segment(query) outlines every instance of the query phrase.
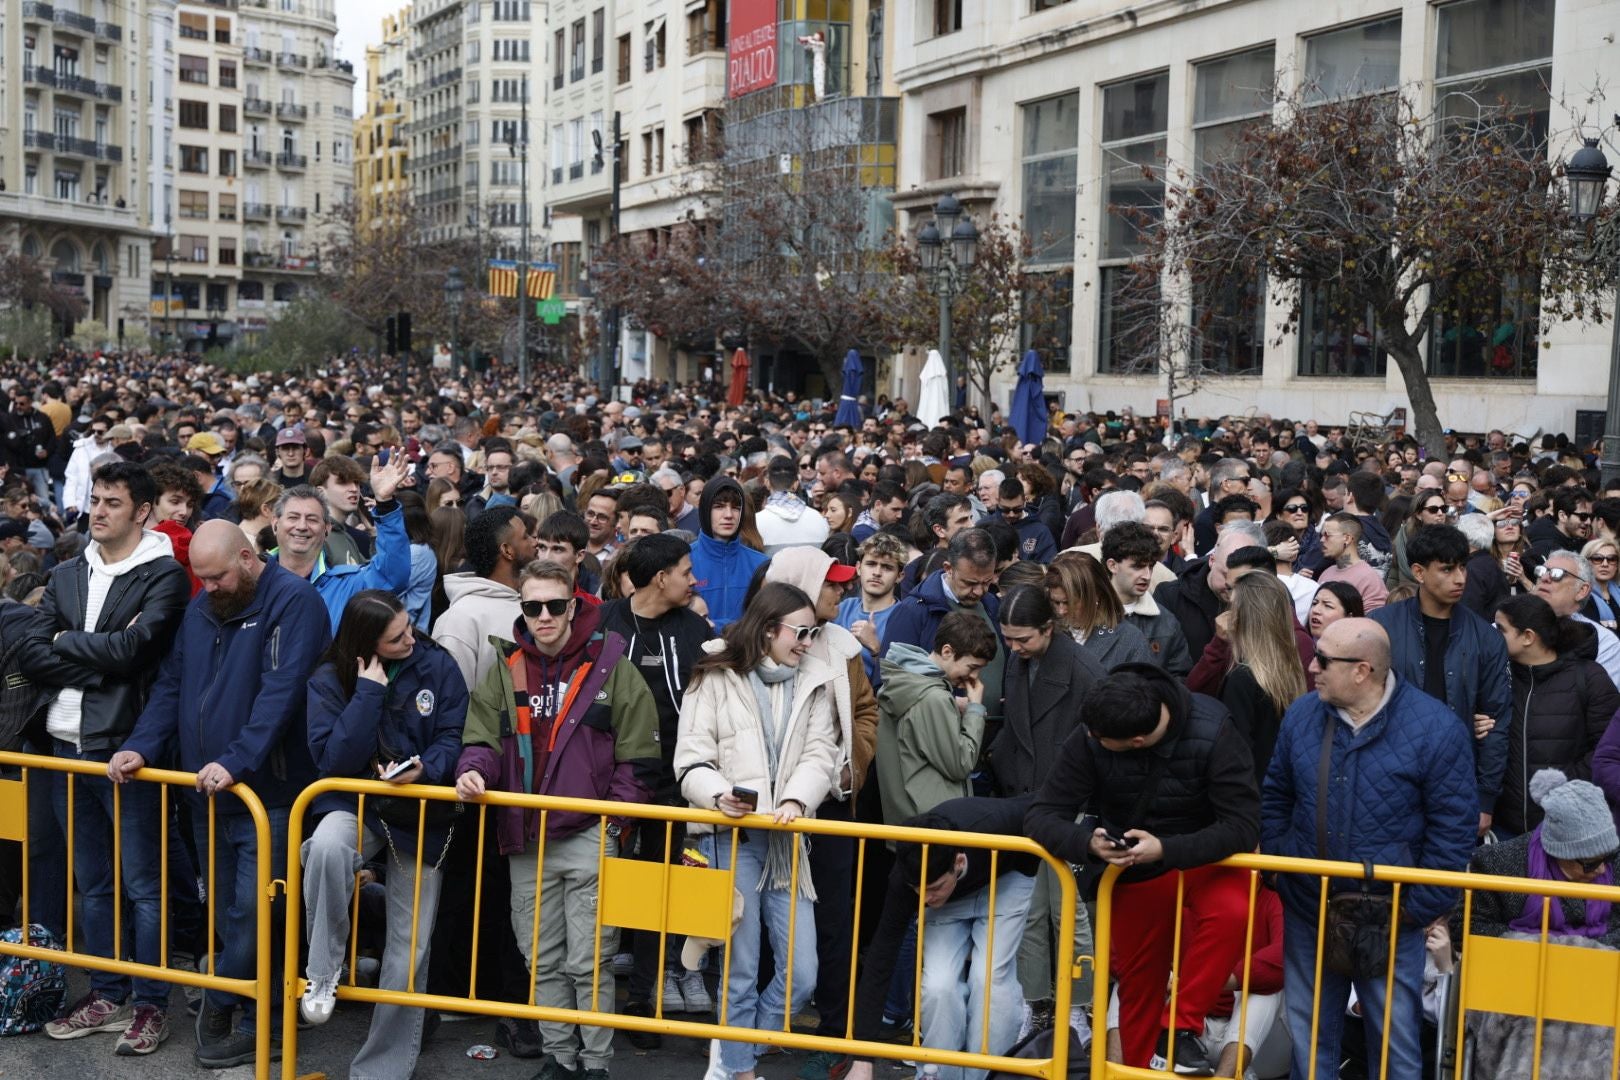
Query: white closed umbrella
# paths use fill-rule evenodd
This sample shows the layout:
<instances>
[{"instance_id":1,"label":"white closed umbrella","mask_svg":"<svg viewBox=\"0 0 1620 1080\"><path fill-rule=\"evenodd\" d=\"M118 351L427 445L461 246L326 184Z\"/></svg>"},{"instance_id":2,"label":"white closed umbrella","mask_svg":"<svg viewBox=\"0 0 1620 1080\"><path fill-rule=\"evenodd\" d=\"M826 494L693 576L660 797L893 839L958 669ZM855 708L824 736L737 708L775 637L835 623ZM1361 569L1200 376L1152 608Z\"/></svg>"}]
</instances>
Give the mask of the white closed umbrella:
<instances>
[{"instance_id":1,"label":"white closed umbrella","mask_svg":"<svg viewBox=\"0 0 1620 1080\"><path fill-rule=\"evenodd\" d=\"M951 412L948 382L943 358L937 349L931 349L921 375L921 387L916 415L919 421L931 428Z\"/></svg>"}]
</instances>

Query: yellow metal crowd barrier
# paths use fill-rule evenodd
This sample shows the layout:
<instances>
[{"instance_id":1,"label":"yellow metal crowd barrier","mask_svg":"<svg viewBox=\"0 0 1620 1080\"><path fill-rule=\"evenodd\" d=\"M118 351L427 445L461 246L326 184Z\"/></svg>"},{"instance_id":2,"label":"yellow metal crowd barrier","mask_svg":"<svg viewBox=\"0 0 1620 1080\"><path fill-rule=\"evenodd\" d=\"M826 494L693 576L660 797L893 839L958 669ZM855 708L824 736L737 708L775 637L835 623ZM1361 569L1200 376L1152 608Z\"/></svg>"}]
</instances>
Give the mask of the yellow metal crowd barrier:
<instances>
[{"instance_id":1,"label":"yellow metal crowd barrier","mask_svg":"<svg viewBox=\"0 0 1620 1080\"><path fill-rule=\"evenodd\" d=\"M159 784L161 877L160 965L154 966L75 950L74 895L75 789L82 775L107 781L106 764L0 751L0 767L21 769L20 779L0 779L0 840L22 844L21 879L23 941L19 944L0 943L1 954L202 988L252 999L256 1017L255 1080L270 1080L271 1009L275 996L270 980L271 901L277 882L272 880L269 819L258 795L239 783L226 790L241 800L253 821L257 840L256 897L257 970L254 979L236 979L215 975L213 948L199 959L200 972L169 966L170 897L168 872L171 787L196 790L196 774L146 768L134 773L133 783ZM29 944L30 909L29 886L29 784L49 782L52 773L66 774L67 812L64 832L66 847L66 938L63 952ZM113 857L113 942L123 942L122 817L123 785L113 785L112 845ZM206 930L210 944L215 940L215 900L219 893L214 881L216 831L214 798L207 799L208 852L198 852L207 864L201 868L207 885Z\"/></svg>"},{"instance_id":2,"label":"yellow metal crowd barrier","mask_svg":"<svg viewBox=\"0 0 1620 1080\"><path fill-rule=\"evenodd\" d=\"M1402 890L1418 885L1458 889L1462 897L1460 952L1442 1029L1455 1022L1451 1076L1464 1080L1469 1013L1533 1020L1535 1036L1530 1074L1502 1072L1495 1062L1483 1063L1482 1077L1513 1076L1515 1080L1542 1080L1543 1026L1551 1021L1609 1028L1611 1059L1607 1070L1582 1073L1582 1078L1620 1080L1620 951L1574 947L1548 940L1552 902L1542 904L1539 940L1488 936L1472 933L1474 895L1481 891L1620 904L1620 887L1399 867L1373 866L1373 880L1392 886L1390 941L1379 1062L1369 1062L1369 1075L1387 1075L1391 1007ZM1330 882L1359 884L1367 875L1364 864L1242 854L1219 865L1249 872L1249 905L1244 931L1244 968L1238 989L1237 1035L1237 1076L1242 1076L1249 1056L1247 1014L1258 894L1264 876L1282 874L1319 879L1313 985L1307 989L1285 984L1283 994L1310 993L1312 1000L1311 1045L1315 1047L1321 1020L1321 984ZM1110 867L1101 881L1094 924L1097 946L1091 1074L1094 1080L1169 1077L1173 1072L1129 1067L1109 1059L1104 1022L1109 1007L1110 941L1115 891L1122 870ZM1175 1016L1184 906L1176 903L1173 965L1167 989L1170 1013ZM1318 1073L1313 1052L1307 1080L1336 1080Z\"/></svg>"},{"instance_id":3,"label":"yellow metal crowd barrier","mask_svg":"<svg viewBox=\"0 0 1620 1080\"><path fill-rule=\"evenodd\" d=\"M550 813L579 813L598 818L603 836L610 818L664 829L666 850L677 822L725 827L733 854L725 870L607 856L604 840L599 847L593 988L603 961L601 928L607 926L659 934L659 968L653 987L664 986L664 941L673 934L730 943L737 826L792 833L795 869L803 837L845 837L855 841L854 926L849 962L850 1006L843 1039L792 1032L790 1019L782 1031L728 1026L725 995L731 952L727 949L715 1024L664 1017L661 991L651 1018L616 1013L614 1002L593 1000L590 1010L549 1008L535 1004L535 966L529 964L529 1000L518 1002L427 994L414 986L414 965L405 992L356 986L353 959L359 919L351 922L349 981L338 986L337 999L694 1037L726 1039L807 1051L823 1051L964 1067L1055 1080L1067 1076L1068 1028L1059 1026L1050 1059L1016 1058L988 1052L991 966L986 963L985 1021L977 1037L980 1053L921 1046L922 957L929 912L919 887L917 902L917 952L913 975L916 1017L910 1045L855 1040L854 1035L855 978L861 904L866 889L887 890L887 882L866 880L867 845L908 841L926 846L940 842L940 831L801 818L782 826L765 814L734 820L714 811L491 792L480 798L457 829L476 830L477 872L470 932L474 966L469 985L475 989L485 841L493 807L518 807L540 812L533 935L538 935L540 875L544 865L546 821ZM283 1055L283 1080L297 1079L298 1001L306 987L297 965L303 902L298 846L313 799L334 792L423 800L419 822L424 822L428 801L455 801L454 789L335 778L321 780L300 793L290 817ZM1054 868L1062 894L1061 927L1054 944L1058 972L1078 976L1072 953L1076 896L1070 868L1027 838L952 832L951 844L989 851L992 862L1007 855L1036 857ZM1057 978L1055 1014L1066 1018L1070 1004L1070 978ZM798 920L791 920L785 968L791 978ZM413 927L419 919L419 887L412 911ZM993 935L995 894L991 891L989 917ZM422 866L422 841L417 839L416 866ZM993 937L985 950L993 955Z\"/></svg>"}]
</instances>

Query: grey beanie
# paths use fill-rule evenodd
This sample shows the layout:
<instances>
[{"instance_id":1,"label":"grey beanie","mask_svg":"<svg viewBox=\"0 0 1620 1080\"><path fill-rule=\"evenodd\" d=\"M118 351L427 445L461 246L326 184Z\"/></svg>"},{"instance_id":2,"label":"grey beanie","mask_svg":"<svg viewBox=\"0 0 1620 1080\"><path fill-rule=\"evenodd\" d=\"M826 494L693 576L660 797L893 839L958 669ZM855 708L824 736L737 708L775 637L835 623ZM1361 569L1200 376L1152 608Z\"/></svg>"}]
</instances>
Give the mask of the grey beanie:
<instances>
[{"instance_id":1,"label":"grey beanie","mask_svg":"<svg viewBox=\"0 0 1620 1080\"><path fill-rule=\"evenodd\" d=\"M1620 847L1611 810L1601 789L1587 781L1569 780L1563 772L1555 769L1541 769L1532 777L1529 787L1531 798L1544 808L1545 815L1541 828L1541 844L1550 857L1569 860L1590 859L1613 855Z\"/></svg>"}]
</instances>

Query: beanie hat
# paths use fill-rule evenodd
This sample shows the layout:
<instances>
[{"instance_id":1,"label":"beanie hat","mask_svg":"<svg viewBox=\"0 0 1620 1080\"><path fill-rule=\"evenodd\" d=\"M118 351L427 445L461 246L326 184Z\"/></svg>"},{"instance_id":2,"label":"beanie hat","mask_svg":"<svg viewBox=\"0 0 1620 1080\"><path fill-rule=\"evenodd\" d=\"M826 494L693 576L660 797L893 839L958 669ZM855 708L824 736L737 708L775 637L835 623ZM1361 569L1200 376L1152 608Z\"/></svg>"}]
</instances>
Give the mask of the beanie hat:
<instances>
[{"instance_id":1,"label":"beanie hat","mask_svg":"<svg viewBox=\"0 0 1620 1080\"><path fill-rule=\"evenodd\" d=\"M1563 772L1555 769L1542 769L1535 773L1529 784L1530 798L1543 807L1545 814L1541 827L1541 843L1548 855L1560 859L1591 859L1614 854L1620 847L1611 811L1601 789L1585 780L1569 780Z\"/></svg>"}]
</instances>

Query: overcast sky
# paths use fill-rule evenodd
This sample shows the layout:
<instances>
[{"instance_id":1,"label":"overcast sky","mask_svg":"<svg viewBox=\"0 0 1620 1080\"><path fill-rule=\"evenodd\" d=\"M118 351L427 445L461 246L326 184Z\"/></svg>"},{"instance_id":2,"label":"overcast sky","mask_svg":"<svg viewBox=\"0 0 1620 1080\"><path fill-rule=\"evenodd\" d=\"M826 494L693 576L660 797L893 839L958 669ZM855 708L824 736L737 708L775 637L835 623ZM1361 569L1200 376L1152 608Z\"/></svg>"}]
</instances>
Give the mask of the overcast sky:
<instances>
[{"instance_id":1,"label":"overcast sky","mask_svg":"<svg viewBox=\"0 0 1620 1080\"><path fill-rule=\"evenodd\" d=\"M381 40L381 23L384 16L405 7L405 0L343 0L336 4L338 29L337 50L339 57L353 62L356 77L354 109L357 116L363 111L365 99L365 50L367 46L379 44Z\"/></svg>"}]
</instances>

